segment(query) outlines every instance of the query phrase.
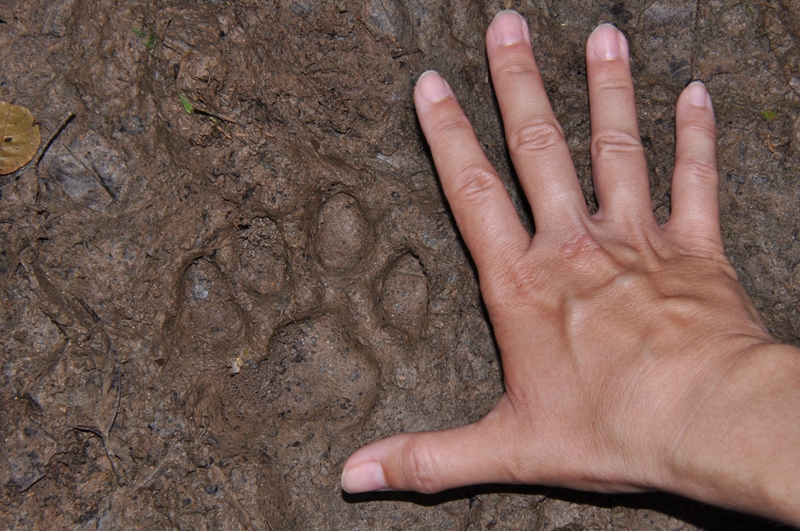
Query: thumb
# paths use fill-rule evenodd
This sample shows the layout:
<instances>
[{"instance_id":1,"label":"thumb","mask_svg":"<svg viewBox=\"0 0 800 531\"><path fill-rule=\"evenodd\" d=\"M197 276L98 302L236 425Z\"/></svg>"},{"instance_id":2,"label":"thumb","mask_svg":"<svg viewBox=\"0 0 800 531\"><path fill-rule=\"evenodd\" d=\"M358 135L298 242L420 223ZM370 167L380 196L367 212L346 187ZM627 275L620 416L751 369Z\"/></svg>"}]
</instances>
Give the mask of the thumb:
<instances>
[{"instance_id":1,"label":"thumb","mask_svg":"<svg viewBox=\"0 0 800 531\"><path fill-rule=\"evenodd\" d=\"M344 464L341 483L344 491L351 493L356 493L380 490L396 490L432 493L455 487L483 483L515 482L509 473L509 464L515 461L508 456L512 448L511 438L505 437L495 410L477 423L444 431L399 434L370 444L355 452Z\"/></svg>"}]
</instances>

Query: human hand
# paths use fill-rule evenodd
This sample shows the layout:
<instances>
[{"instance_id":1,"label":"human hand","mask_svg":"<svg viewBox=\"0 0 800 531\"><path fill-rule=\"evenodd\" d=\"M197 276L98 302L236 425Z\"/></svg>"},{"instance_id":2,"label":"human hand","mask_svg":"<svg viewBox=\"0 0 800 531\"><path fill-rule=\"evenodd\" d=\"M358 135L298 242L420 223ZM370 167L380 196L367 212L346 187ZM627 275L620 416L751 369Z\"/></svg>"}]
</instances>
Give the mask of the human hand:
<instances>
[{"instance_id":1,"label":"human hand","mask_svg":"<svg viewBox=\"0 0 800 531\"><path fill-rule=\"evenodd\" d=\"M724 421L741 421L727 386L732 382L747 395L754 355L774 343L724 255L719 225L714 116L711 101L702 83L691 83L678 98L676 112L676 149L670 221L659 226L652 212L646 161L638 129L627 42L622 34L610 25L600 25L588 39L586 51L592 134L591 152L594 186L600 210L590 216L562 132L554 116L536 65L525 20L514 12L502 12L490 25L485 44L512 160L535 217L536 232L532 239L523 227L500 179L482 152L473 130L446 82L436 72L421 75L414 93L417 113L457 224L479 271L481 289L502 357L506 391L493 410L477 423L447 431L397 435L361 448L345 462L342 483L348 493L383 489L431 492L476 483L542 484L599 491L634 491L659 487L731 506L716 493L703 492L700 483L715 473L719 458L711 454L715 443L724 447L730 432L708 433Z\"/></svg>"}]
</instances>

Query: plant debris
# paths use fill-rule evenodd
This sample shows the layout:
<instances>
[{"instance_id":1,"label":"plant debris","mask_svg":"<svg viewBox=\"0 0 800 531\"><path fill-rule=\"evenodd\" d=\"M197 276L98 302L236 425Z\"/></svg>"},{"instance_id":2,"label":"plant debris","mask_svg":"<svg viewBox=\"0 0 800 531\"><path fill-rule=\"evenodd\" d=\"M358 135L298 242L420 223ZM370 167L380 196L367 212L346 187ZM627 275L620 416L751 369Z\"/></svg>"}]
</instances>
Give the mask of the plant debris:
<instances>
[{"instance_id":1,"label":"plant debris","mask_svg":"<svg viewBox=\"0 0 800 531\"><path fill-rule=\"evenodd\" d=\"M34 119L31 113L27 108L0 101L0 175L10 174L22 168L32 160L37 151L41 141L39 126L34 124Z\"/></svg>"}]
</instances>

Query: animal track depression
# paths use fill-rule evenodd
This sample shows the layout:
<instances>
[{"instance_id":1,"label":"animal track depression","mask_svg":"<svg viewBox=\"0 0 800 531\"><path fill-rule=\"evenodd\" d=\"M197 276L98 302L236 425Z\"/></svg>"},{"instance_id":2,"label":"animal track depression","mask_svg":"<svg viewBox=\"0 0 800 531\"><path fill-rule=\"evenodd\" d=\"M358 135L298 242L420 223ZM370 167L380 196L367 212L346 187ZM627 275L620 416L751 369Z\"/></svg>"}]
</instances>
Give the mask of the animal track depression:
<instances>
[{"instance_id":1,"label":"animal track depression","mask_svg":"<svg viewBox=\"0 0 800 531\"><path fill-rule=\"evenodd\" d=\"M678 500L648 495L643 508L618 505L621 498L546 497L543 490L466 489L427 499L389 492L361 498L341 495L341 464L360 446L398 432L449 428L478 420L504 392L500 364L474 270L446 201L414 112L413 85L421 72L433 68L446 76L525 223L534 224L509 162L486 61L485 26L507 4L523 10L553 107L567 136L583 190L593 208L584 40L597 22L613 22L629 37L654 208L660 222L669 216L675 98L691 79L706 80L718 120L721 213L724 240L737 272L776 337L796 344L800 307L798 152L800 35L798 2L643 2L639 1L477 2L470 0L253 1L5 0L0 2L0 99L29 108L45 139L54 134L64 115L73 115L38 160L0 178L0 481L0 529L130 529L309 530L468 529L697 528L679 519L731 528L769 528ZM119 414L106 434L113 377L118 359L122 375ZM196 105L187 115L177 93Z\"/></svg>"}]
</instances>

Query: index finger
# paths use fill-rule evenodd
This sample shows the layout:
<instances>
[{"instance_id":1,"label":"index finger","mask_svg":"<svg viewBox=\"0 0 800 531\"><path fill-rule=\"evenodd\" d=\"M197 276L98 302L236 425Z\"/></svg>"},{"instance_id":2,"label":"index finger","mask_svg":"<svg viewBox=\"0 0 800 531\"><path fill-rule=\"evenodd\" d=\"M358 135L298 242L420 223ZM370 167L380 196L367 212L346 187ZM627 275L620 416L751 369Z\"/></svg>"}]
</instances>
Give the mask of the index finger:
<instances>
[{"instance_id":1,"label":"index finger","mask_svg":"<svg viewBox=\"0 0 800 531\"><path fill-rule=\"evenodd\" d=\"M415 104L419 120L430 147L442 186L462 236L479 270L483 270L512 253L522 253L530 244L530 236L524 228L501 180L481 149L472 127L459 105L451 89L444 79L435 72L430 71L422 74L417 83L414 93Z\"/></svg>"}]
</instances>

